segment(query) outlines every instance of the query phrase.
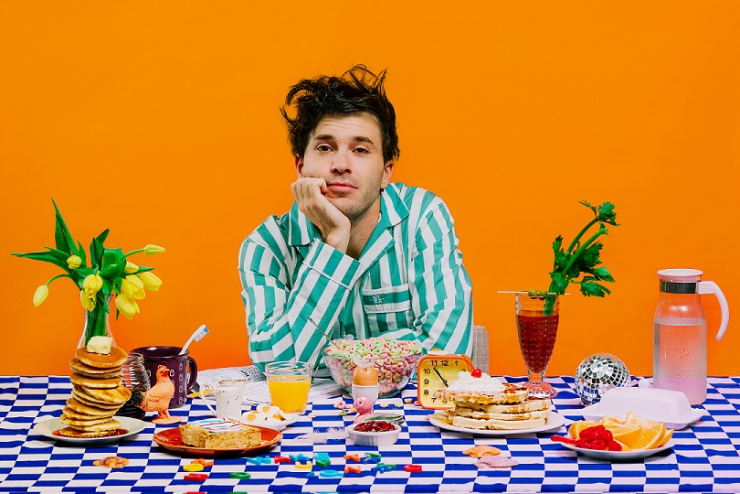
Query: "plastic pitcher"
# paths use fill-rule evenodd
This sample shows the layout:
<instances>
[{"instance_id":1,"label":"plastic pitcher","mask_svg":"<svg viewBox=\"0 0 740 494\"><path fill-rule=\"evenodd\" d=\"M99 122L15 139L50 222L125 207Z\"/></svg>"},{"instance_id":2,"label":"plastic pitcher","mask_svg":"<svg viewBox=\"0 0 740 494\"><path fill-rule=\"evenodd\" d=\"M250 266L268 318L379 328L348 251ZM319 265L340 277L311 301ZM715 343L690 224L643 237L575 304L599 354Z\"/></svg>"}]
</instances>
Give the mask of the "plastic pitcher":
<instances>
[{"instance_id":1,"label":"plastic pitcher","mask_svg":"<svg viewBox=\"0 0 740 494\"><path fill-rule=\"evenodd\" d=\"M724 295L716 283L709 281L699 281L703 271L692 269L665 269L657 272L660 282L660 300L654 315L653 387L684 392L692 406L705 402L707 390L707 327L706 316L701 303L700 295L713 294L717 297L721 308L721 324L716 337L719 341L726 331L729 318L728 304Z\"/></svg>"}]
</instances>

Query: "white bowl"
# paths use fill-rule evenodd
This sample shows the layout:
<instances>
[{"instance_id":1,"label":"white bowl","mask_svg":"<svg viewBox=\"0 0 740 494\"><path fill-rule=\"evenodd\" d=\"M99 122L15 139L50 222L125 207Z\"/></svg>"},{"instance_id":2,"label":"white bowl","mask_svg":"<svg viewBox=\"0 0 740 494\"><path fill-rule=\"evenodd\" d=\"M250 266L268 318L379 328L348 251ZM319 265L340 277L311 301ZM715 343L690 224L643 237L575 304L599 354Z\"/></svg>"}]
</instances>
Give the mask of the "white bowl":
<instances>
[{"instance_id":1,"label":"white bowl","mask_svg":"<svg viewBox=\"0 0 740 494\"><path fill-rule=\"evenodd\" d=\"M393 424L394 430L386 432L366 432L356 431L355 428L359 423L357 424L352 424L346 428L349 436L351 438L355 445L366 446L375 446L380 447L394 445L397 441L401 430L400 426Z\"/></svg>"},{"instance_id":2,"label":"white bowl","mask_svg":"<svg viewBox=\"0 0 740 494\"><path fill-rule=\"evenodd\" d=\"M584 408L582 415L587 420L599 420L605 416L611 416L623 418L630 412L634 413L642 418L665 423L666 427L674 429L681 429L696 421L704 414L703 410L692 408L686 396L680 392L656 388L618 387L606 392L599 403Z\"/></svg>"}]
</instances>

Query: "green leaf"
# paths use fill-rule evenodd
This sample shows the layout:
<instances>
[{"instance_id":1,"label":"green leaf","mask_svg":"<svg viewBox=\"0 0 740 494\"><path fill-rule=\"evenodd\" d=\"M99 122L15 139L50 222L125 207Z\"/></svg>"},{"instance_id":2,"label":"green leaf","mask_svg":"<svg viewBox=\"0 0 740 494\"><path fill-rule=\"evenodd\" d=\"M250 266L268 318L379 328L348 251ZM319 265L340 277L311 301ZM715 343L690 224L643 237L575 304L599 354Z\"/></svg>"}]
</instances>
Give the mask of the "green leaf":
<instances>
[{"instance_id":1,"label":"green leaf","mask_svg":"<svg viewBox=\"0 0 740 494\"><path fill-rule=\"evenodd\" d=\"M55 201L52 199L56 214L55 234L56 248L69 254L76 254L76 244L67 226Z\"/></svg>"},{"instance_id":2,"label":"green leaf","mask_svg":"<svg viewBox=\"0 0 740 494\"><path fill-rule=\"evenodd\" d=\"M102 258L101 269L101 273L103 277L111 280L116 278L122 274L126 264L125 255L120 247L115 249L104 249Z\"/></svg>"},{"instance_id":3,"label":"green leaf","mask_svg":"<svg viewBox=\"0 0 740 494\"><path fill-rule=\"evenodd\" d=\"M151 271L155 268L153 267L149 267L139 266L139 270L135 273L137 274L145 272Z\"/></svg>"},{"instance_id":4,"label":"green leaf","mask_svg":"<svg viewBox=\"0 0 740 494\"><path fill-rule=\"evenodd\" d=\"M614 211L615 205L609 202L605 202L598 208L598 216L599 220L614 226L620 226L616 221L616 214Z\"/></svg>"},{"instance_id":5,"label":"green leaf","mask_svg":"<svg viewBox=\"0 0 740 494\"><path fill-rule=\"evenodd\" d=\"M86 253L81 243L81 242L78 241L78 249L77 254L80 258L82 262L81 264L82 266L86 266L87 262L86 257Z\"/></svg>"},{"instance_id":6,"label":"green leaf","mask_svg":"<svg viewBox=\"0 0 740 494\"><path fill-rule=\"evenodd\" d=\"M587 267L592 267L601 263L600 254L601 249L603 248L603 244L599 242L596 242L585 249L582 254L579 260L577 261L580 266Z\"/></svg>"},{"instance_id":7,"label":"green leaf","mask_svg":"<svg viewBox=\"0 0 740 494\"><path fill-rule=\"evenodd\" d=\"M67 266L67 260L70 256L71 254L61 251L60 250L45 246L44 248L49 250L50 254L51 254L58 260L63 263L66 268Z\"/></svg>"},{"instance_id":8,"label":"green leaf","mask_svg":"<svg viewBox=\"0 0 740 494\"><path fill-rule=\"evenodd\" d=\"M101 291L106 298L111 292L112 286L113 286L111 281L110 281L104 277L103 278L103 284L101 290Z\"/></svg>"},{"instance_id":9,"label":"green leaf","mask_svg":"<svg viewBox=\"0 0 740 494\"><path fill-rule=\"evenodd\" d=\"M586 201L580 201L580 205L581 204L587 207L592 210L595 215L599 215L598 214L596 207L595 207L588 202Z\"/></svg>"},{"instance_id":10,"label":"green leaf","mask_svg":"<svg viewBox=\"0 0 740 494\"><path fill-rule=\"evenodd\" d=\"M91 266L99 268L102 258L102 253L103 249L102 245L98 242L96 238L93 238L90 245L91 261Z\"/></svg>"},{"instance_id":11,"label":"green leaf","mask_svg":"<svg viewBox=\"0 0 740 494\"><path fill-rule=\"evenodd\" d=\"M110 231L111 230L107 229L102 232L96 237L98 241L102 244L106 241Z\"/></svg>"},{"instance_id":12,"label":"green leaf","mask_svg":"<svg viewBox=\"0 0 740 494\"><path fill-rule=\"evenodd\" d=\"M613 282L615 281L609 271L605 266L594 268L593 272L596 277L600 280L609 282Z\"/></svg>"},{"instance_id":13,"label":"green leaf","mask_svg":"<svg viewBox=\"0 0 740 494\"><path fill-rule=\"evenodd\" d=\"M604 297L607 294L612 293L606 287L598 283L590 281L581 282L581 286L580 290L583 295L588 296Z\"/></svg>"},{"instance_id":14,"label":"green leaf","mask_svg":"<svg viewBox=\"0 0 740 494\"><path fill-rule=\"evenodd\" d=\"M552 272L551 275L552 280L551 287L550 291L562 294L568 286L568 282L562 274L558 272Z\"/></svg>"},{"instance_id":15,"label":"green leaf","mask_svg":"<svg viewBox=\"0 0 740 494\"><path fill-rule=\"evenodd\" d=\"M560 252L561 252L562 242L563 239L562 236L558 236L553 243L552 247L556 255Z\"/></svg>"},{"instance_id":16,"label":"green leaf","mask_svg":"<svg viewBox=\"0 0 740 494\"><path fill-rule=\"evenodd\" d=\"M15 252L11 253L10 255L18 257L24 257L27 259L33 259L34 261L38 261L49 262L69 272L66 261L59 261L51 252L47 252L42 250L37 252L29 252L25 253Z\"/></svg>"}]
</instances>

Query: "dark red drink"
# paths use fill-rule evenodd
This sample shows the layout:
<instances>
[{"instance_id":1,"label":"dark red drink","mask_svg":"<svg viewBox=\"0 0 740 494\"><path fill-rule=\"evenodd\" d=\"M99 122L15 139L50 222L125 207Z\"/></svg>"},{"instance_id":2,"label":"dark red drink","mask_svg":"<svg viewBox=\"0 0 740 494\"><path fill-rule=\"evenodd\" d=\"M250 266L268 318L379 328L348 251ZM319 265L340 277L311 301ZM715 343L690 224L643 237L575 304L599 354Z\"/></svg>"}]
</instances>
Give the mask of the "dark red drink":
<instances>
[{"instance_id":1,"label":"dark red drink","mask_svg":"<svg viewBox=\"0 0 740 494\"><path fill-rule=\"evenodd\" d=\"M543 373L546 369L552 354L556 339L559 317L558 312L549 316L535 315L528 315L524 312L516 315L518 334L521 350L527 369L532 373Z\"/></svg>"}]
</instances>

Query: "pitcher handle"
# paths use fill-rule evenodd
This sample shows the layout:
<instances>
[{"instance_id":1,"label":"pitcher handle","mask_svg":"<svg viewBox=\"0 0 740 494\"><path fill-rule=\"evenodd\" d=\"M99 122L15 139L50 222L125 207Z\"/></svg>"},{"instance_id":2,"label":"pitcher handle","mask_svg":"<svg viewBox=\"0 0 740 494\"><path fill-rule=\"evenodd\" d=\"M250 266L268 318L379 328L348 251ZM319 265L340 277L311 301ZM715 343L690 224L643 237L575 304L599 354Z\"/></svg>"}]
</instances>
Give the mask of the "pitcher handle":
<instances>
[{"instance_id":1,"label":"pitcher handle","mask_svg":"<svg viewBox=\"0 0 740 494\"><path fill-rule=\"evenodd\" d=\"M215 388L211 385L206 383L200 387L199 393L201 399L211 411L213 413L214 417L217 416L216 410L209 404L209 400L206 399L204 395L206 390L210 390L211 392L215 392Z\"/></svg>"},{"instance_id":2,"label":"pitcher handle","mask_svg":"<svg viewBox=\"0 0 740 494\"><path fill-rule=\"evenodd\" d=\"M716 337L717 341L721 340L727 328L729 319L729 309L727 301L723 293L716 283L711 281L703 281L698 283L698 288L697 293L701 295L704 294L714 294L717 298L719 302L721 310L721 322L719 330Z\"/></svg>"}]
</instances>

